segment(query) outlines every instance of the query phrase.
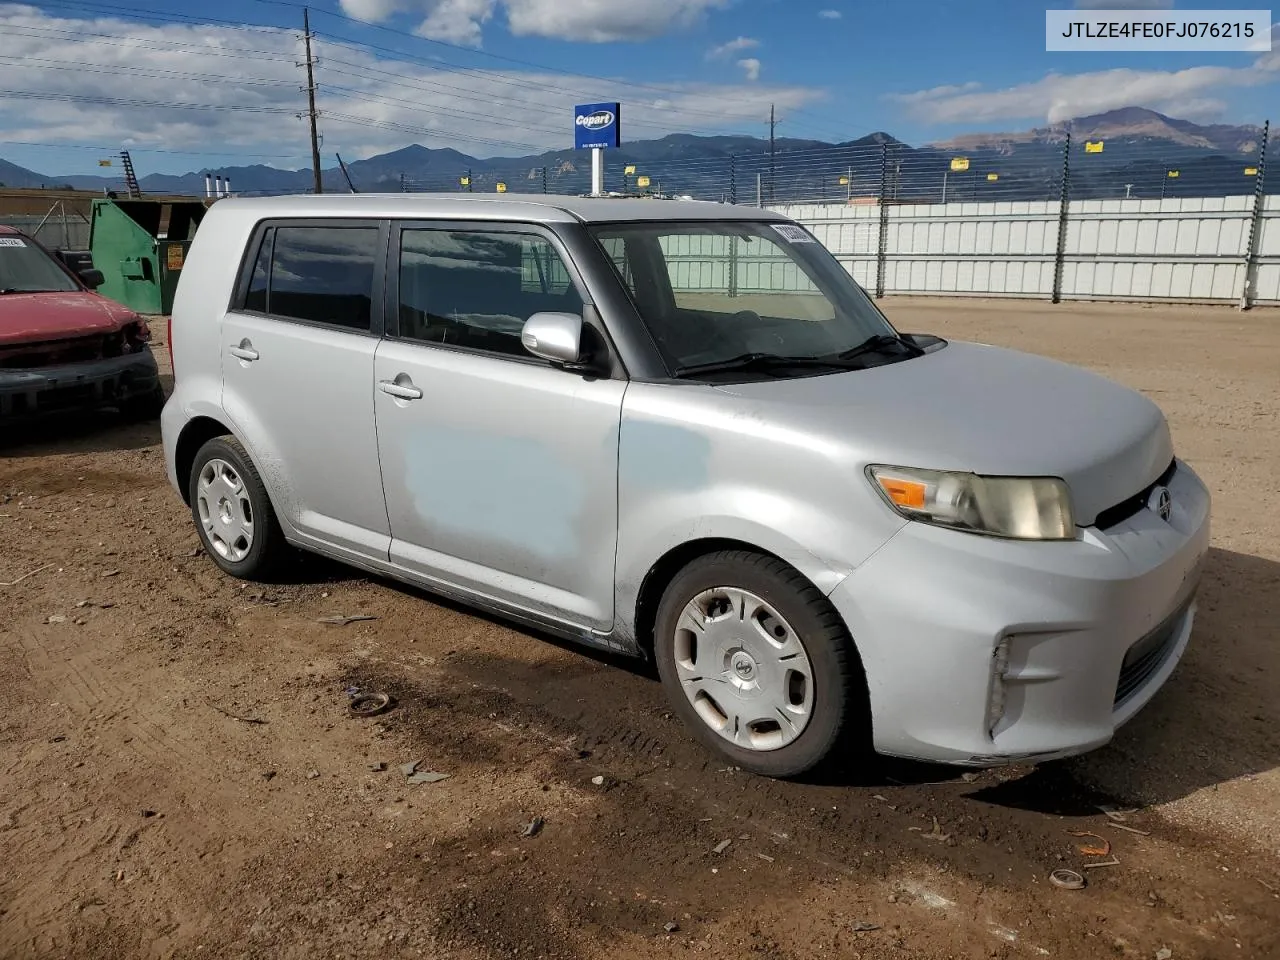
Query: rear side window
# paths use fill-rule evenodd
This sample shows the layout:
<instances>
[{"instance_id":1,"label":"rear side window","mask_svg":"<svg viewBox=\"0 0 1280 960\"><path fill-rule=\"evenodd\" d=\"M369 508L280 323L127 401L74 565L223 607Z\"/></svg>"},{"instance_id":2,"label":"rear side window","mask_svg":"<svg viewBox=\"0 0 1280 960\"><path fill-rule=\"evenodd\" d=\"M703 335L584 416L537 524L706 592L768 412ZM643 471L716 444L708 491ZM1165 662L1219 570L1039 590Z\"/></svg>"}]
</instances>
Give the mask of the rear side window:
<instances>
[{"instance_id":1,"label":"rear side window","mask_svg":"<svg viewBox=\"0 0 1280 960\"><path fill-rule=\"evenodd\" d=\"M367 332L371 330L375 272L379 231L377 226L280 226L265 231L245 298L245 308L279 317Z\"/></svg>"}]
</instances>

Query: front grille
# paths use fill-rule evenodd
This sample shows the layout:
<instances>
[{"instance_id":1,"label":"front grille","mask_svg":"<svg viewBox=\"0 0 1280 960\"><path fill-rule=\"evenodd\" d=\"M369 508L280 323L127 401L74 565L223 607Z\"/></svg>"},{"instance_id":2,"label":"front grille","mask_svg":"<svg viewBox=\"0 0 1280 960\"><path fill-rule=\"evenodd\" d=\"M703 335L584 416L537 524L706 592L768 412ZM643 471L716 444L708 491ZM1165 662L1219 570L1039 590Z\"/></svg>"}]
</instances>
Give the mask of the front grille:
<instances>
[{"instance_id":1,"label":"front grille","mask_svg":"<svg viewBox=\"0 0 1280 960\"><path fill-rule=\"evenodd\" d=\"M0 348L0 369L35 369L46 367L88 362L119 357L128 351L125 331L118 331L110 334L24 344L16 347Z\"/></svg>"},{"instance_id":2,"label":"front grille","mask_svg":"<svg viewBox=\"0 0 1280 960\"><path fill-rule=\"evenodd\" d=\"M1114 706L1120 706L1142 687L1151 676L1163 665L1172 649L1190 607L1190 600L1163 623L1128 649L1123 661L1115 693Z\"/></svg>"},{"instance_id":3,"label":"front grille","mask_svg":"<svg viewBox=\"0 0 1280 960\"><path fill-rule=\"evenodd\" d=\"M1094 524L1098 529L1106 530L1116 526L1131 518L1145 509L1153 489L1158 486L1165 486L1171 481L1176 471L1176 460L1172 460L1166 470L1153 482L1137 493L1115 505L1100 512L1097 516Z\"/></svg>"}]
</instances>

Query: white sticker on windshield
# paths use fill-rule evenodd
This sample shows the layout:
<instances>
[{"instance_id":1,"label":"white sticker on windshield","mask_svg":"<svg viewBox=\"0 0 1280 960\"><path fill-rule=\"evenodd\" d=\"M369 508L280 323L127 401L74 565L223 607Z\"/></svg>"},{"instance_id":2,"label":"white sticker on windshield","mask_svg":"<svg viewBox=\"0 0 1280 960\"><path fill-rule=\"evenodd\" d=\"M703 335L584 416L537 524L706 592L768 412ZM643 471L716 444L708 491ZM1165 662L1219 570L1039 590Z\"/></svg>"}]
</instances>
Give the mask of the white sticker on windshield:
<instances>
[{"instance_id":1,"label":"white sticker on windshield","mask_svg":"<svg viewBox=\"0 0 1280 960\"><path fill-rule=\"evenodd\" d=\"M782 237L792 243L802 243L817 242L807 231L800 227L792 224L773 224L773 229Z\"/></svg>"},{"instance_id":2,"label":"white sticker on windshield","mask_svg":"<svg viewBox=\"0 0 1280 960\"><path fill-rule=\"evenodd\" d=\"M0 247L25 247L26 245L24 241L20 238L12 237L0 237Z\"/></svg>"}]
</instances>

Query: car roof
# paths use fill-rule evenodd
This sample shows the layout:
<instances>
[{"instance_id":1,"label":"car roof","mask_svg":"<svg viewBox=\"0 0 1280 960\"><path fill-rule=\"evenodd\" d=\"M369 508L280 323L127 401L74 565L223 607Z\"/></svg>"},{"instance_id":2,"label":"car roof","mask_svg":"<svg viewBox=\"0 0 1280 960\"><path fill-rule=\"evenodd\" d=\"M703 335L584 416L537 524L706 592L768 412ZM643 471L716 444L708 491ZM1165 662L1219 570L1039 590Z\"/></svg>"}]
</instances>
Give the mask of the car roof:
<instances>
[{"instance_id":1,"label":"car roof","mask_svg":"<svg viewBox=\"0 0 1280 960\"><path fill-rule=\"evenodd\" d=\"M251 207L257 216L284 217L342 217L359 216L458 219L515 220L550 223L639 221L786 220L783 216L761 208L713 202L619 197L577 197L537 194L389 193L385 194L335 194L226 199L217 201L212 209L232 207L244 213Z\"/></svg>"}]
</instances>

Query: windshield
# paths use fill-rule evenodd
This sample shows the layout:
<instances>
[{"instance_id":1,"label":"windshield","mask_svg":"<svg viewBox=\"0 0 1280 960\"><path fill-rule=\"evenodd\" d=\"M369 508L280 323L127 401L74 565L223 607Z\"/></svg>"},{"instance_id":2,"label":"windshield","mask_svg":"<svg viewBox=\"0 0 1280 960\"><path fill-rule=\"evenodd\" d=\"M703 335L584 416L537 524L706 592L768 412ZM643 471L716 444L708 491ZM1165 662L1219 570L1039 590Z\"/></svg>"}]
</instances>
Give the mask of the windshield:
<instances>
[{"instance_id":1,"label":"windshield","mask_svg":"<svg viewBox=\"0 0 1280 960\"><path fill-rule=\"evenodd\" d=\"M45 250L27 238L13 235L0 235L0 293L41 292L70 292L80 289L76 283Z\"/></svg>"},{"instance_id":2,"label":"windshield","mask_svg":"<svg viewBox=\"0 0 1280 960\"><path fill-rule=\"evenodd\" d=\"M598 225L592 232L614 264L673 375L799 376L850 368L837 358L847 356L875 338L898 339L895 330L833 256L806 231L791 223L726 221L676 223L661 221ZM915 354L908 350L884 350L876 358L859 361L860 367L899 360Z\"/></svg>"}]
</instances>

